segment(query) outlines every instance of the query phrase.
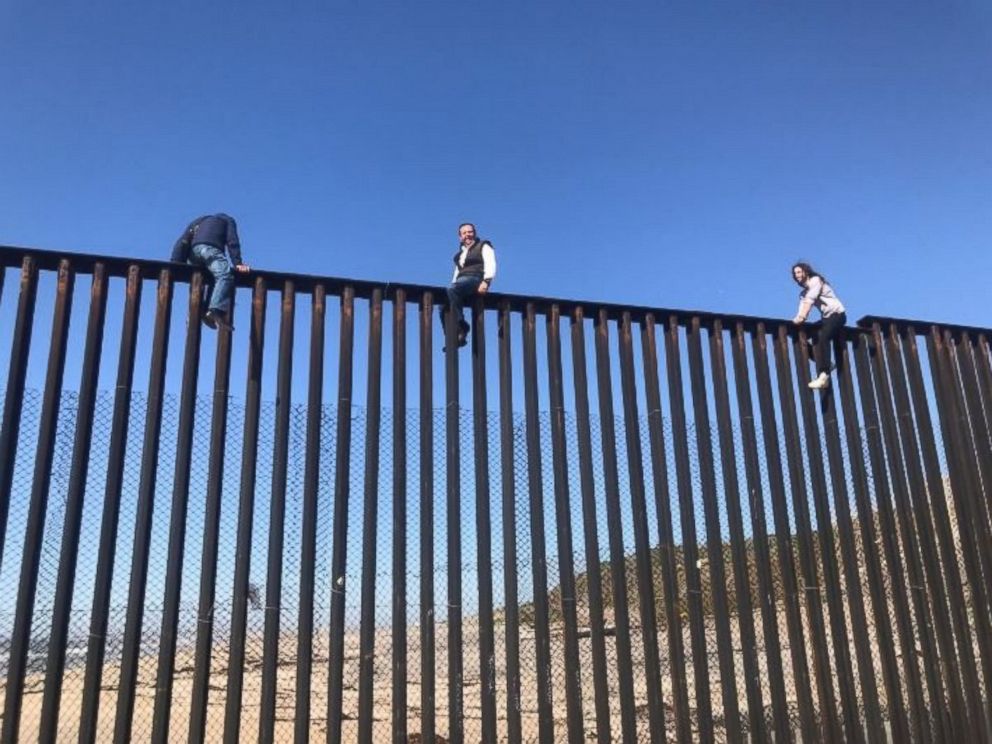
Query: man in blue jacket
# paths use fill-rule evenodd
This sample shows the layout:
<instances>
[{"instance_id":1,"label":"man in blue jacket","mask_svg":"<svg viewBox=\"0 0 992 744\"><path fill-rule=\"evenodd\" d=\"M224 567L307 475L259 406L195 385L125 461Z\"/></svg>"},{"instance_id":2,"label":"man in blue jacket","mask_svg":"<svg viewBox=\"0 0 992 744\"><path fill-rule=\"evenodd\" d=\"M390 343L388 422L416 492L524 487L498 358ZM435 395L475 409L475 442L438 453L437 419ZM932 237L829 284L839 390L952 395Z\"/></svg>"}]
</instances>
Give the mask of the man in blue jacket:
<instances>
[{"instance_id":1,"label":"man in blue jacket","mask_svg":"<svg viewBox=\"0 0 992 744\"><path fill-rule=\"evenodd\" d=\"M173 262L188 263L206 268L214 276L214 284L204 322L209 327L231 329L231 312L234 293L234 271L241 273L248 272L251 268L242 261L239 239L235 219L225 214L219 213L213 215L201 216L189 224L174 246L171 258ZM231 261L234 265L232 272Z\"/></svg>"},{"instance_id":2,"label":"man in blue jacket","mask_svg":"<svg viewBox=\"0 0 992 744\"><path fill-rule=\"evenodd\" d=\"M453 256L454 270L451 282L447 288L448 306L458 323L457 330L457 343L459 347L466 345L470 326L463 318L463 305L476 294L485 294L493 282L496 272L496 262L494 249L490 241L477 237L475 225L471 223L462 223L458 229L460 248ZM445 306L438 305L442 328L445 323Z\"/></svg>"}]
</instances>

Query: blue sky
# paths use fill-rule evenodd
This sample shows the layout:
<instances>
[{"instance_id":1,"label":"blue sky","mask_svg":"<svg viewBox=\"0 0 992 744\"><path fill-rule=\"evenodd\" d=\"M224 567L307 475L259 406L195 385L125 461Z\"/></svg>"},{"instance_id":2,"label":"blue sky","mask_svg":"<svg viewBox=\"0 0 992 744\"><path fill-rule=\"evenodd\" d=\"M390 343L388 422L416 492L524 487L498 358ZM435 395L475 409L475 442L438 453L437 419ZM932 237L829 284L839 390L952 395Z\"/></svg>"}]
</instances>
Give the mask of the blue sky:
<instances>
[{"instance_id":1,"label":"blue sky","mask_svg":"<svg viewBox=\"0 0 992 744\"><path fill-rule=\"evenodd\" d=\"M0 243L162 258L188 219L205 211L226 210L239 218L246 258L260 268L438 284L447 281L458 221L473 219L498 248L501 291L792 317L796 293L787 273L794 258L809 258L832 280L854 319L868 312L987 325L980 276L988 276L992 185L992 11L980 3L672 3L296 3L40 4L21 1L0 8L2 116L0 120Z\"/></svg>"}]
</instances>

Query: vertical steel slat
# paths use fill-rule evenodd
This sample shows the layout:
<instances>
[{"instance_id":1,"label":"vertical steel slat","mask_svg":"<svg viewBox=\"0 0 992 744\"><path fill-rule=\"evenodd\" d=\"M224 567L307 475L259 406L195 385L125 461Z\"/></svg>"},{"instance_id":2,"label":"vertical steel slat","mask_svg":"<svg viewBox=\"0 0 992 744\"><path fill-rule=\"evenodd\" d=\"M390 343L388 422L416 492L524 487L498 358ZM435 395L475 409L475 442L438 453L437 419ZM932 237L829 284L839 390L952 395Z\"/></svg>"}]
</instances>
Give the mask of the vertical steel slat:
<instances>
[{"instance_id":1,"label":"vertical steel slat","mask_svg":"<svg viewBox=\"0 0 992 744\"><path fill-rule=\"evenodd\" d=\"M648 711L649 737L652 742L659 742L665 739L665 731L652 563L650 551L647 513L634 366L631 315L625 311L619 324L617 337L629 479L629 486L635 546L635 559L638 589Z\"/></svg>"},{"instance_id":2,"label":"vertical steel slat","mask_svg":"<svg viewBox=\"0 0 992 744\"><path fill-rule=\"evenodd\" d=\"M452 744L462 744L464 735L464 721L462 680L463 676L461 556L461 501L459 373L456 317L449 306L446 311L445 337L446 341L445 352L446 498L447 586L448 738Z\"/></svg>"},{"instance_id":3,"label":"vertical steel slat","mask_svg":"<svg viewBox=\"0 0 992 744\"><path fill-rule=\"evenodd\" d=\"M846 629L840 577L835 564L836 552L821 451L813 395L802 392L800 396L807 442L807 448L814 485L814 502L817 514L824 577L826 582L834 649L834 657L848 738L863 740L866 727L869 740L880 741L885 738L879 707L875 673L869 641L855 547L835 397L831 386L819 394L830 481L829 489L832 493L837 537L843 566L851 633ZM800 330L794 341L797 379L800 390L810 381L809 352L804 331ZM854 642L865 720L861 721L861 706L858 701L850 649L850 640ZM842 332L841 344L847 344Z\"/></svg>"},{"instance_id":4,"label":"vertical steel slat","mask_svg":"<svg viewBox=\"0 0 992 744\"><path fill-rule=\"evenodd\" d=\"M924 577L906 487L905 469L893 412L893 405L889 378L880 337L873 335L872 346L875 353L870 358L876 389L884 443L892 479L891 483L894 500L896 521L902 540L902 552L907 565L909 580L908 587L917 627L917 640L922 651L924 675L929 692L931 713L935 716L936 736L938 740L952 738L944 704L942 687L938 673L938 665Z\"/></svg>"},{"instance_id":5,"label":"vertical steel slat","mask_svg":"<svg viewBox=\"0 0 992 744\"><path fill-rule=\"evenodd\" d=\"M586 576L589 601L590 640L592 653L596 736L598 741L609 741L611 728L603 610L603 594L600 565L595 485L593 467L586 355L584 330L585 320L581 307L575 307L571 319L571 342L576 425L586 564Z\"/></svg>"},{"instance_id":6,"label":"vertical steel slat","mask_svg":"<svg viewBox=\"0 0 992 744\"><path fill-rule=\"evenodd\" d=\"M63 379L74 286L74 272L68 259L59 262L50 346L38 435L29 505L10 647L2 731L1 735L4 744L16 742L18 737L33 614L40 561Z\"/></svg>"},{"instance_id":7,"label":"vertical steel slat","mask_svg":"<svg viewBox=\"0 0 992 744\"><path fill-rule=\"evenodd\" d=\"M536 350L535 313L534 303L528 303L522 321L527 455L528 459L528 481L534 603L537 693L537 706L539 717L539 741L543 744L554 741L554 728L551 677L551 660L547 586L547 567L545 539L543 488L541 466L541 452Z\"/></svg>"},{"instance_id":8,"label":"vertical steel slat","mask_svg":"<svg viewBox=\"0 0 992 744\"><path fill-rule=\"evenodd\" d=\"M125 292L125 301L108 457L104 500L91 613L79 731L79 744L92 744L95 740L104 658L120 504L123 482L123 470L129 422L141 288L139 266L131 265L128 270Z\"/></svg>"},{"instance_id":9,"label":"vertical steel slat","mask_svg":"<svg viewBox=\"0 0 992 744\"><path fill-rule=\"evenodd\" d=\"M750 735L760 741L767 738L765 727L753 609L750 593L747 556L741 507L736 457L724 352L724 330L720 319L715 319L710 330L709 341L712 384L716 411L724 495L730 538L736 600L735 607L738 620ZM718 549L722 551L722 538L717 534ZM740 737L739 726L736 735Z\"/></svg>"},{"instance_id":10,"label":"vertical steel slat","mask_svg":"<svg viewBox=\"0 0 992 744\"><path fill-rule=\"evenodd\" d=\"M789 371L790 362L788 328L779 325L775 347L776 369L790 480L799 547L799 557L803 580L803 591L810 628L815 677L820 705L822 738L832 741L842 740L842 732L838 730L837 713L833 690L828 648L815 551L802 457L801 444L792 377Z\"/></svg>"},{"instance_id":11,"label":"vertical steel slat","mask_svg":"<svg viewBox=\"0 0 992 744\"><path fill-rule=\"evenodd\" d=\"M267 299L266 285L263 277L257 277L254 285L249 343L248 368L246 385L239 502L232 604L229 660L228 664L223 739L228 744L239 741L240 735L249 583L255 495L257 477L256 470L259 434L262 377L264 353L264 335Z\"/></svg>"},{"instance_id":12,"label":"vertical steel slat","mask_svg":"<svg viewBox=\"0 0 992 744\"><path fill-rule=\"evenodd\" d=\"M972 601L978 642L986 680L989 673L989 643L992 637L989 620L988 578L990 574L987 562L989 550L992 546L988 534L988 526L979 503L979 477L973 461L975 449L968 430L969 423L964 412L964 402L954 366L954 349L949 333L945 332L942 339L937 328L933 327L927 341L938 404L957 519L962 553L964 557L966 574L972 590Z\"/></svg>"},{"instance_id":13,"label":"vertical steel slat","mask_svg":"<svg viewBox=\"0 0 992 744\"><path fill-rule=\"evenodd\" d=\"M107 301L107 274L105 264L97 262L94 267L90 295L90 304L78 397L76 426L72 452L57 579L54 598L53 617L49 642L39 734L39 741L49 742L56 740L69 625L75 581L83 507L88 469ZM4 278L0 271L0 285Z\"/></svg>"},{"instance_id":14,"label":"vertical steel slat","mask_svg":"<svg viewBox=\"0 0 992 744\"><path fill-rule=\"evenodd\" d=\"M832 388L827 388L820 393L821 412L830 474L830 490L832 494L837 534L844 573L843 577L851 628L851 636L844 631L843 622L844 615L839 586L835 598L834 628L835 642L847 650L848 680L855 707L850 715L859 737L866 730L869 741L886 741L886 735L879 705L876 677L870 643L857 557L840 434L836 398ZM846 362L846 338L842 337L840 347L836 352L840 385L845 388L850 384L849 370L842 365ZM854 642L862 704L858 705L850 663L849 640ZM808 378L809 360L803 332L800 331L798 353L803 365L803 377ZM813 395L803 395L802 400L807 403L812 414ZM830 512L824 497L821 509L829 520ZM823 555L835 549L831 540L827 540ZM820 528L820 532L826 539L832 530ZM834 583L840 585L835 567L832 573ZM815 412L810 421L815 424ZM836 635L839 627L841 635Z\"/></svg>"},{"instance_id":15,"label":"vertical steel slat","mask_svg":"<svg viewBox=\"0 0 992 744\"><path fill-rule=\"evenodd\" d=\"M677 571L677 558L672 524L671 501L664 439L661 396L658 373L658 357L655 316L649 312L644 318L641 327L648 428L651 453L653 482L658 528L662 591L665 611L669 658L668 662L673 693L673 706L677 741L691 742L690 711L685 671L685 659L680 595Z\"/></svg>"},{"instance_id":16,"label":"vertical steel slat","mask_svg":"<svg viewBox=\"0 0 992 744\"><path fill-rule=\"evenodd\" d=\"M630 628L621 509L620 502L613 395L609 353L608 316L606 309L599 309L595 325L595 343L605 498L606 506L613 599L617 672L619 684L622 742L636 742L637 732L632 669Z\"/></svg>"},{"instance_id":17,"label":"vertical steel slat","mask_svg":"<svg viewBox=\"0 0 992 744\"><path fill-rule=\"evenodd\" d=\"M232 334L229 329L218 330L212 403L208 474L205 495L205 508L197 616L197 632L188 736L188 741L198 744L204 741L208 702L216 576L224 469L231 359Z\"/></svg>"},{"instance_id":18,"label":"vertical steel slat","mask_svg":"<svg viewBox=\"0 0 992 744\"><path fill-rule=\"evenodd\" d=\"M977 498L983 492L985 499L976 498L974 503L977 515L981 516L985 537L989 538L988 528L990 512L989 508L992 503L992 452L989 447L989 430L985 420L972 351L971 339L967 333L962 333L959 339L955 339L953 346L961 376L964 407L967 409L967 415L962 417L962 427L966 427L971 433L970 441L972 445L982 486L981 491L975 493Z\"/></svg>"},{"instance_id":19,"label":"vertical steel slat","mask_svg":"<svg viewBox=\"0 0 992 744\"><path fill-rule=\"evenodd\" d=\"M496 672L493 618L492 543L490 511L488 416L486 401L484 310L482 298L478 297L473 307L472 345L473 355L473 412L475 463L476 527L478 556L480 685L482 721L481 741L496 743Z\"/></svg>"},{"instance_id":20,"label":"vertical steel slat","mask_svg":"<svg viewBox=\"0 0 992 744\"><path fill-rule=\"evenodd\" d=\"M188 504L201 340L201 308L203 300L203 275L197 271L191 277L178 424L176 455L174 471L164 596L152 726L152 740L154 744L165 744L168 740L177 642L184 545Z\"/></svg>"},{"instance_id":21,"label":"vertical steel slat","mask_svg":"<svg viewBox=\"0 0 992 744\"><path fill-rule=\"evenodd\" d=\"M944 383L946 408L950 420L952 440L955 444L959 465L959 479L966 488L960 492L969 497L964 504L965 510L960 516L965 516L969 532L978 549L978 556L983 575L992 576L992 542L989 538L988 528L979 499L982 492L981 476L976 461L975 448L962 387L956 352L956 343L952 333L943 328L938 362L941 366L941 376Z\"/></svg>"},{"instance_id":22,"label":"vertical steel slat","mask_svg":"<svg viewBox=\"0 0 992 744\"><path fill-rule=\"evenodd\" d=\"M767 522L761 477L755 419L748 366L745 328L741 322L736 322L731 346L747 487L748 501L757 577L758 603L761 609L763 641L770 692L775 741L787 741L792 738L792 726L787 705L779 636L778 613L768 540ZM809 694L808 677L794 680L800 702ZM779 477L769 476L772 491L782 488L780 469ZM798 601L794 593L785 602L788 617L790 606ZM777 442L773 421L772 439ZM768 731L757 738L768 737ZM805 694L800 684L805 683Z\"/></svg>"},{"instance_id":23,"label":"vertical steel slat","mask_svg":"<svg viewBox=\"0 0 992 744\"><path fill-rule=\"evenodd\" d=\"M980 382L980 393L985 413L987 425L992 429L992 363L990 363L990 351L987 333L979 333L976 338L974 349L977 369ZM992 442L987 442L986 446L992 447Z\"/></svg>"},{"instance_id":24,"label":"vertical steel slat","mask_svg":"<svg viewBox=\"0 0 992 744\"><path fill-rule=\"evenodd\" d=\"M876 356L878 352L870 343L870 336L860 333L856 340L855 357L863 418L879 524L879 535L891 584L903 678L907 688L912 738L917 741L930 741L931 737L922 690L913 630L908 601L908 591L898 544L879 416L873 380L873 368L868 355Z\"/></svg>"},{"instance_id":25,"label":"vertical steel slat","mask_svg":"<svg viewBox=\"0 0 992 744\"><path fill-rule=\"evenodd\" d=\"M392 539L393 545L392 584L392 741L396 744L405 744L407 737L407 584L406 580L407 566L406 556L407 546L407 492L406 331L406 290L397 287L393 300L392 373L393 438L392 499Z\"/></svg>"},{"instance_id":26,"label":"vertical steel slat","mask_svg":"<svg viewBox=\"0 0 992 744\"><path fill-rule=\"evenodd\" d=\"M944 686L948 697L952 730L962 734L966 731L982 730L984 727L975 688L965 691L969 699L964 700L958 675L960 666L956 658L954 641L950 623L951 611L947 603L947 595L934 538L935 532L930 513L916 433L915 423L910 402L905 371L899 349L898 336L892 328L889 337L883 336L880 326L874 323L872 331L876 346L885 350L889 370L898 431L908 478L909 496L922 558L922 566L931 597L928 603L932 608L932 616ZM973 720L968 722L969 714Z\"/></svg>"},{"instance_id":27,"label":"vertical steel slat","mask_svg":"<svg viewBox=\"0 0 992 744\"><path fill-rule=\"evenodd\" d=\"M344 286L341 296L340 343L337 406L337 427L334 495L329 638L327 725L326 737L328 744L338 744L341 740L343 694L344 628L349 490L352 406L352 360L354 341L354 289L350 286Z\"/></svg>"},{"instance_id":28,"label":"vertical steel slat","mask_svg":"<svg viewBox=\"0 0 992 744\"><path fill-rule=\"evenodd\" d=\"M926 479L925 498L931 512L939 554L939 566L944 572L952 625L957 642L958 665L964 677L963 691L970 696L977 692L976 658L967 613L967 605L963 589L963 579L959 566L946 505L948 496L945 492L944 478L939 461L931 416L920 363L915 329L911 326L906 328L902 336L901 344L919 436ZM889 328L893 341L899 330L894 325ZM980 711L980 707L972 709Z\"/></svg>"},{"instance_id":29,"label":"vertical steel slat","mask_svg":"<svg viewBox=\"0 0 992 744\"><path fill-rule=\"evenodd\" d=\"M31 256L24 256L22 267L18 304L13 331L8 374L5 393L2 424L0 428L0 559L4 556L5 539L23 403L25 380L30 349L37 289L38 271L36 260Z\"/></svg>"},{"instance_id":30,"label":"vertical steel slat","mask_svg":"<svg viewBox=\"0 0 992 744\"><path fill-rule=\"evenodd\" d=\"M363 517L363 543L359 654L359 686L358 741L371 744L373 735L373 679L375 663L375 601L379 468L379 456L381 412L382 302L382 290L376 287L369 302L370 320L369 324L366 402L366 428Z\"/></svg>"},{"instance_id":31,"label":"vertical steel slat","mask_svg":"<svg viewBox=\"0 0 992 744\"><path fill-rule=\"evenodd\" d=\"M909 738L896 658L884 579L879 560L873 510L870 499L870 492L863 456L863 447L851 367L851 355L846 341L838 351L838 377L840 381L840 395L848 457L851 470L859 530L861 535L866 575L872 608L872 618L876 632L878 652L886 695L886 703L893 739L906 742ZM857 555L845 559L846 568L856 567ZM860 593L860 581L856 574L847 578L849 586L856 581ZM866 699L865 704L876 708L879 701ZM838 507L838 515L842 508L849 512L849 507L846 502ZM859 668L866 662L859 658Z\"/></svg>"},{"instance_id":32,"label":"vertical steel slat","mask_svg":"<svg viewBox=\"0 0 992 744\"><path fill-rule=\"evenodd\" d=\"M739 705L736 687L736 673L733 658L732 638L730 629L722 539L716 495L716 485L701 338L702 331L698 316L692 316L686 330L686 336L697 452L700 474L705 526L707 537L707 560L710 570L710 590L716 628L717 653L719 662L724 721L728 740L733 741L741 738Z\"/></svg>"},{"instance_id":33,"label":"vertical steel slat","mask_svg":"<svg viewBox=\"0 0 992 744\"><path fill-rule=\"evenodd\" d=\"M307 744L310 735L311 679L313 664L313 643L318 497L320 475L321 435L323 407L324 344L325 328L326 290L322 284L317 284L312 291L311 310L306 440L304 469L302 523L301 528L301 569L297 651L295 712L294 717L294 744Z\"/></svg>"},{"instance_id":34,"label":"vertical steel slat","mask_svg":"<svg viewBox=\"0 0 992 744\"><path fill-rule=\"evenodd\" d=\"M164 269L159 275L146 416L138 490L128 597L114 735L115 742L124 742L130 740L137 681L154 504L161 422L164 396L164 383L171 315L173 288L170 272Z\"/></svg>"},{"instance_id":35,"label":"vertical steel slat","mask_svg":"<svg viewBox=\"0 0 992 744\"><path fill-rule=\"evenodd\" d=\"M157 293L156 312L148 389L148 395L136 511L129 587L114 735L115 742L124 742L130 740L137 681L154 504L164 393L164 383L170 327L173 286L170 272L166 269L160 272Z\"/></svg>"},{"instance_id":36,"label":"vertical steel slat","mask_svg":"<svg viewBox=\"0 0 992 744\"><path fill-rule=\"evenodd\" d=\"M511 744L520 744L522 737L521 725L519 609L518 596L516 524L516 503L514 445L515 434L512 398L511 321L509 305L505 300L499 308L499 379L502 521L504 554L505 636L506 662L506 699L507 741Z\"/></svg>"},{"instance_id":37,"label":"vertical steel slat","mask_svg":"<svg viewBox=\"0 0 992 744\"><path fill-rule=\"evenodd\" d=\"M288 471L290 417L292 408L292 382L296 295L295 283L287 279L283 284L280 315L275 422L275 436L273 444L272 489L268 546L261 692L258 738L263 744L271 744L274 738L278 674L282 597L282 576L284 553L285 514Z\"/></svg>"},{"instance_id":38,"label":"vertical steel slat","mask_svg":"<svg viewBox=\"0 0 992 744\"><path fill-rule=\"evenodd\" d=\"M768 357L768 334L763 323L758 323L752 337L752 343L766 464L772 501L776 543L780 572L782 576L790 652L793 669L793 682L797 691L802 739L813 740L819 735L813 708L811 681L808 667L800 605L804 600L800 595L793 545L795 540L788 518L784 473L778 439L778 433Z\"/></svg>"},{"instance_id":39,"label":"vertical steel slat","mask_svg":"<svg viewBox=\"0 0 992 744\"><path fill-rule=\"evenodd\" d=\"M858 703L841 595L840 582L836 565L836 555L831 515L827 499L827 484L814 400L807 387L810 380L809 351L804 330L793 336L793 357L797 387L799 391L799 408L805 439L809 477L817 526L815 534L819 552L823 584L818 588L821 593L825 590L834 662L837 672L837 690L841 705L840 714L846 739L860 742L864 740L864 733L858 721ZM846 485L841 474L832 473L834 488L841 487L846 499ZM787 327L779 326L779 339L782 344L787 344ZM829 676L829 661L823 667Z\"/></svg>"},{"instance_id":40,"label":"vertical steel slat","mask_svg":"<svg viewBox=\"0 0 992 744\"><path fill-rule=\"evenodd\" d=\"M700 739L709 740L714 738L708 655L706 644L704 612L691 476L679 341L679 318L673 314L669 317L665 340L666 360L679 505L688 612L692 647L694 686L696 698L697 730Z\"/></svg>"},{"instance_id":41,"label":"vertical steel slat","mask_svg":"<svg viewBox=\"0 0 992 744\"><path fill-rule=\"evenodd\" d=\"M434 531L433 396L432 329L433 295L427 291L421 299L419 336L420 346L419 404L420 432L420 578L419 599L420 603L421 685L421 739L430 742L435 740L435 652L434 591Z\"/></svg>"},{"instance_id":42,"label":"vertical steel slat","mask_svg":"<svg viewBox=\"0 0 992 744\"><path fill-rule=\"evenodd\" d=\"M554 304L546 311L546 321L550 409L556 521L561 607L564 628L564 652L566 661L564 682L566 703L567 737L572 744L580 744L584 739L581 691L581 674L577 626L576 588L571 521L571 513L566 449L560 332L560 309Z\"/></svg>"}]
</instances>

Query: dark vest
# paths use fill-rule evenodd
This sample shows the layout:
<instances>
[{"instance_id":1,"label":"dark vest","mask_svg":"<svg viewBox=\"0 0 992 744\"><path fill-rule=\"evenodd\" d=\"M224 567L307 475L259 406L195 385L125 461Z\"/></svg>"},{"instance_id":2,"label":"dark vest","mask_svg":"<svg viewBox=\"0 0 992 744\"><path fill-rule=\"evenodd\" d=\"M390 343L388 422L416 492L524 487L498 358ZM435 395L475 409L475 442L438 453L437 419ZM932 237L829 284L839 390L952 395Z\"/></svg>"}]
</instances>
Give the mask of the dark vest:
<instances>
[{"instance_id":1,"label":"dark vest","mask_svg":"<svg viewBox=\"0 0 992 744\"><path fill-rule=\"evenodd\" d=\"M484 239L478 238L468 249L463 266L459 267L458 263L461 252L461 248L453 255L453 260L458 270L458 276L469 275L478 275L482 276L484 273L484 261L482 253L483 245L489 242Z\"/></svg>"}]
</instances>

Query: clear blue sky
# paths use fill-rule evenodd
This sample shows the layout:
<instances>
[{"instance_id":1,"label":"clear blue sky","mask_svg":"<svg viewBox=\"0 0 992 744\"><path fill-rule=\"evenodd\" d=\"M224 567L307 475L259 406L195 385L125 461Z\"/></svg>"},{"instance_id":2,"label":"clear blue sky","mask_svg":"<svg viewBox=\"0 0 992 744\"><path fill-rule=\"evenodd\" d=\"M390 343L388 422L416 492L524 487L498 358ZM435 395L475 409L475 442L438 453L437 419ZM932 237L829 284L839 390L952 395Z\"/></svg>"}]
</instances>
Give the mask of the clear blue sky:
<instances>
[{"instance_id":1,"label":"clear blue sky","mask_svg":"<svg viewBox=\"0 0 992 744\"><path fill-rule=\"evenodd\" d=\"M225 210L239 218L247 260L270 269L429 283L447 281L457 222L473 219L496 246L500 262L497 290L792 317L796 293L788 274L791 261L805 256L831 278L855 319L868 312L988 325L985 281L992 263L992 13L985 3L546 3L95 3L41 4L19 1L0 8L2 115L0 119L0 243L163 258L188 219L206 211Z\"/></svg>"}]
</instances>

